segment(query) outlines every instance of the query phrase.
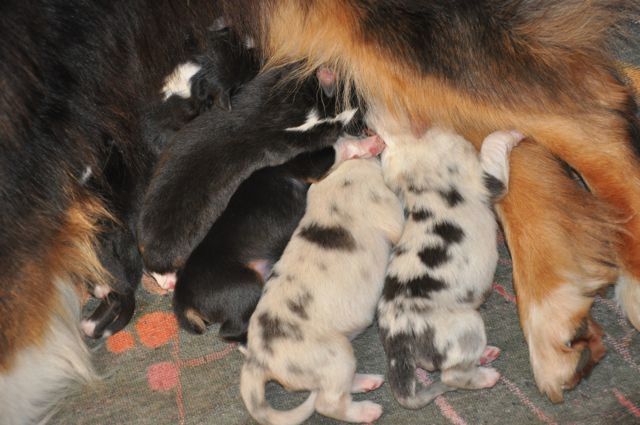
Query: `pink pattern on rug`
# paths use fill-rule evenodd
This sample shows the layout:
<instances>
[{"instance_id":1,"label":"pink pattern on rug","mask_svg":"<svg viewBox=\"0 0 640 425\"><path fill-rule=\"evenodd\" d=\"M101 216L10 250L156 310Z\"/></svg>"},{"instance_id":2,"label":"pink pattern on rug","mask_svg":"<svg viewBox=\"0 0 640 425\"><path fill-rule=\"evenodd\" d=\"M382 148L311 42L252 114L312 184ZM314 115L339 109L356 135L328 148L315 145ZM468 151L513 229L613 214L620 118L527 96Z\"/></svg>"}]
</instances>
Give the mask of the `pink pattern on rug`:
<instances>
[{"instance_id":1,"label":"pink pattern on rug","mask_svg":"<svg viewBox=\"0 0 640 425\"><path fill-rule=\"evenodd\" d=\"M640 372L640 366L633 359L630 352L628 346L625 346L624 337L622 342L616 340L608 335L605 334L604 341L614 349L632 369Z\"/></svg>"},{"instance_id":2,"label":"pink pattern on rug","mask_svg":"<svg viewBox=\"0 0 640 425\"><path fill-rule=\"evenodd\" d=\"M640 407L639 407L625 397L620 391L613 387L612 391L619 403L623 406L635 417L640 418Z\"/></svg>"},{"instance_id":3,"label":"pink pattern on rug","mask_svg":"<svg viewBox=\"0 0 640 425\"><path fill-rule=\"evenodd\" d=\"M177 367L171 362L162 362L151 365L147 370L147 379L150 388L155 391L168 391L174 388L178 383L178 378L179 372Z\"/></svg>"},{"instance_id":4,"label":"pink pattern on rug","mask_svg":"<svg viewBox=\"0 0 640 425\"><path fill-rule=\"evenodd\" d=\"M493 289L504 298L508 301L514 303L516 303L516 298L512 295L501 285L495 282L493 284Z\"/></svg>"},{"instance_id":5,"label":"pink pattern on rug","mask_svg":"<svg viewBox=\"0 0 640 425\"><path fill-rule=\"evenodd\" d=\"M539 420L547 424L552 425L557 425L557 422L550 418L538 407L531 401L517 385L509 380L503 376L501 376L500 381L505 384L514 395L526 406L534 413Z\"/></svg>"},{"instance_id":6,"label":"pink pattern on rug","mask_svg":"<svg viewBox=\"0 0 640 425\"><path fill-rule=\"evenodd\" d=\"M455 425L467 425L467 423L456 411L447 401L443 396L439 396L435 399L435 403L445 418ZM418 369L416 373L420 381L425 385L430 385L433 381L429 377L426 371Z\"/></svg>"}]
</instances>

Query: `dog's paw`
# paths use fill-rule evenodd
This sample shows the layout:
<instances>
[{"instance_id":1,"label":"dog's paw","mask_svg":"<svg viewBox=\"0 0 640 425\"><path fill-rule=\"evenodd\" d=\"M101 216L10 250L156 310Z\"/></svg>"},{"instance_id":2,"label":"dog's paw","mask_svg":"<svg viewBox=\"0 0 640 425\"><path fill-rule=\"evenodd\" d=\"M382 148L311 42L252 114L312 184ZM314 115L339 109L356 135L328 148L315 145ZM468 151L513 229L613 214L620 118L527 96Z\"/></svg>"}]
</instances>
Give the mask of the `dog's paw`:
<instances>
[{"instance_id":1,"label":"dog's paw","mask_svg":"<svg viewBox=\"0 0 640 425\"><path fill-rule=\"evenodd\" d=\"M357 405L358 411L356 422L366 423L370 423L374 422L379 419L383 412L383 408L380 405L370 401L353 403Z\"/></svg>"},{"instance_id":2,"label":"dog's paw","mask_svg":"<svg viewBox=\"0 0 640 425\"><path fill-rule=\"evenodd\" d=\"M167 291L173 291L175 288L177 280L177 276L175 272L166 273L162 274L152 272L151 275L158 285L161 288Z\"/></svg>"},{"instance_id":3,"label":"dog's paw","mask_svg":"<svg viewBox=\"0 0 640 425\"><path fill-rule=\"evenodd\" d=\"M590 317L586 315L577 327L574 320L561 321L562 317L555 317L554 326L548 326L548 322L529 334L528 340L530 351L530 357L538 388L554 403L563 402L563 391L573 389L580 381L584 377L588 376L592 369L605 356L605 350L602 340L603 333L601 329Z\"/></svg>"},{"instance_id":4,"label":"dog's paw","mask_svg":"<svg viewBox=\"0 0 640 425\"><path fill-rule=\"evenodd\" d=\"M371 374L355 374L352 385L351 393L364 393L373 391L381 387L384 383L384 379L383 375Z\"/></svg>"},{"instance_id":5,"label":"dog's paw","mask_svg":"<svg viewBox=\"0 0 640 425\"><path fill-rule=\"evenodd\" d=\"M500 348L493 346L488 346L490 345L486 346L484 351L482 355L479 360L479 364L483 366L489 364L494 361L499 357L501 352Z\"/></svg>"},{"instance_id":6,"label":"dog's paw","mask_svg":"<svg viewBox=\"0 0 640 425\"><path fill-rule=\"evenodd\" d=\"M500 373L496 369L492 368L480 367L481 380L477 383L479 384L478 388L490 388L494 386L498 381L500 377Z\"/></svg>"},{"instance_id":7,"label":"dog's paw","mask_svg":"<svg viewBox=\"0 0 640 425\"><path fill-rule=\"evenodd\" d=\"M94 312L88 318L81 321L80 328L86 336L93 338L100 338L112 335L121 330L128 324L132 317L135 309L135 296L133 292L122 294L111 291L102 300Z\"/></svg>"}]
</instances>

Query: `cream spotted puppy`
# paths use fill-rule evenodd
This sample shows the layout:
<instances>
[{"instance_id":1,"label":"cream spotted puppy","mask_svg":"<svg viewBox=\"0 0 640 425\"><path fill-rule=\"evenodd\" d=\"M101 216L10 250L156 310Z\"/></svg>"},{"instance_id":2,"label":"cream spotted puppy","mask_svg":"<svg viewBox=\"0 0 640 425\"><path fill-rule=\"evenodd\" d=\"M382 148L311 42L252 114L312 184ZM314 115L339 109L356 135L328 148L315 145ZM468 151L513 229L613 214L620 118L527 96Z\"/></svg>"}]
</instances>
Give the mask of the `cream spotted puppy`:
<instances>
[{"instance_id":1,"label":"cream spotted puppy","mask_svg":"<svg viewBox=\"0 0 640 425\"><path fill-rule=\"evenodd\" d=\"M242 369L240 386L242 398L251 415L262 424L284 425L301 423L317 411L321 414L348 422L372 422L382 414L382 407L370 401L353 402L351 392L368 392L383 384L383 376L355 374L356 363L350 341L372 323L383 285L386 267L392 244L399 240L404 221L400 201L384 183L378 159L354 159L343 163L324 179L309 189L306 212L265 287L264 293L250 321L245 363ZM289 411L278 411L269 406L265 399L265 382L274 379L288 389L296 391L308 390L312 393L303 404Z\"/></svg>"},{"instance_id":2,"label":"cream spotted puppy","mask_svg":"<svg viewBox=\"0 0 640 425\"><path fill-rule=\"evenodd\" d=\"M492 387L500 377L496 369L478 366L499 356L499 349L487 346L483 321L477 310L491 288L498 257L496 242L497 225L492 208L493 202L505 193L508 180L508 154L523 136L515 132L495 132L485 139L479 158L473 146L461 136L434 127L419 139L409 135L398 137L378 129L388 145L382 158L385 181L403 200L407 221L400 241L393 251L387 274L383 294L378 307L378 323L388 363L388 380L395 397L402 406L413 409L421 408L442 393L458 388L473 389ZM441 381L425 387L416 382L415 371L418 366L430 371L441 370Z\"/></svg>"}]
</instances>

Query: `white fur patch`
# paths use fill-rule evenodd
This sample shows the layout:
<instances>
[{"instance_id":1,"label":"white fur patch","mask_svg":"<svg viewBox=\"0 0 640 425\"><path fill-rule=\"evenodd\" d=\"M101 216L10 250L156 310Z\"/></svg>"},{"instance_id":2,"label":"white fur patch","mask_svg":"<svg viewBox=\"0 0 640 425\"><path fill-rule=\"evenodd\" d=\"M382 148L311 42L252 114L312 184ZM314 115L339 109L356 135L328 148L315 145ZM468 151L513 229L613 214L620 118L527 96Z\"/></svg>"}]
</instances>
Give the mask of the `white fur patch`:
<instances>
[{"instance_id":1,"label":"white fur patch","mask_svg":"<svg viewBox=\"0 0 640 425\"><path fill-rule=\"evenodd\" d=\"M92 168L91 166L87 166L83 172L80 178L80 184L83 185L88 181L92 174Z\"/></svg>"},{"instance_id":2,"label":"white fur patch","mask_svg":"<svg viewBox=\"0 0 640 425\"><path fill-rule=\"evenodd\" d=\"M640 282L625 274L622 274L619 278L616 287L615 295L618 303L627 316L629 320L636 329L640 330Z\"/></svg>"},{"instance_id":3,"label":"white fur patch","mask_svg":"<svg viewBox=\"0 0 640 425\"><path fill-rule=\"evenodd\" d=\"M307 115L305 123L299 126L286 128L285 131L294 132L305 132L310 130L315 127L324 123L333 123L340 122L344 125L348 124L353 118L357 112L357 108L349 109L342 112L334 117L321 119L318 112L314 107Z\"/></svg>"},{"instance_id":4,"label":"white fur patch","mask_svg":"<svg viewBox=\"0 0 640 425\"><path fill-rule=\"evenodd\" d=\"M53 406L57 402L65 396L69 384L74 381L86 383L96 379L90 360L89 352L82 338L77 324L80 318L80 300L75 290L70 284L58 280L55 281L57 301L57 308L42 314L49 314L48 323L42 345L28 347L18 352L16 361L9 372L0 374L0 422L4 424L30 424L41 420Z\"/></svg>"},{"instance_id":5,"label":"white fur patch","mask_svg":"<svg viewBox=\"0 0 640 425\"><path fill-rule=\"evenodd\" d=\"M96 323L96 322L88 320L87 321L86 319L81 321L80 327L86 336L93 337L95 331Z\"/></svg>"},{"instance_id":6,"label":"white fur patch","mask_svg":"<svg viewBox=\"0 0 640 425\"><path fill-rule=\"evenodd\" d=\"M161 92L162 92L165 102L170 96L175 95L186 99L191 97L191 78L202 68L198 64L191 62L187 62L177 66L173 72L166 78Z\"/></svg>"},{"instance_id":7,"label":"white fur patch","mask_svg":"<svg viewBox=\"0 0 640 425\"><path fill-rule=\"evenodd\" d=\"M111 291L111 290L112 289L105 285L99 285L95 287L94 286L93 293L96 298L106 298Z\"/></svg>"}]
</instances>

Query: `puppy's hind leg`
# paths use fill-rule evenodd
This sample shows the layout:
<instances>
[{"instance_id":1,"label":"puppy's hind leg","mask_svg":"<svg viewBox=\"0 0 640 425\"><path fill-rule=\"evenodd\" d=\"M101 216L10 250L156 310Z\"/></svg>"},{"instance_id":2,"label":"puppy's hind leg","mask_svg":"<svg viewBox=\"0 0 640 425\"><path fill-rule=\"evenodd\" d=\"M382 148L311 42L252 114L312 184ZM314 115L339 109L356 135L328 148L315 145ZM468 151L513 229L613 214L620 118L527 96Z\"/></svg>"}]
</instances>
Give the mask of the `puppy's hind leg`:
<instances>
[{"instance_id":1,"label":"puppy's hind leg","mask_svg":"<svg viewBox=\"0 0 640 425\"><path fill-rule=\"evenodd\" d=\"M500 373L496 370L492 368L472 366L468 368L456 367L445 370L442 373L441 379L443 383L451 387L466 389L472 389L491 388L496 384L500 377Z\"/></svg>"},{"instance_id":2,"label":"puppy's hind leg","mask_svg":"<svg viewBox=\"0 0 640 425\"><path fill-rule=\"evenodd\" d=\"M351 389L351 393L365 393L373 391L379 388L383 385L384 381L383 375L373 374L355 374L353 380Z\"/></svg>"},{"instance_id":3,"label":"puppy's hind leg","mask_svg":"<svg viewBox=\"0 0 640 425\"><path fill-rule=\"evenodd\" d=\"M339 340L331 342L325 346L326 362L319 374L321 375L320 390L317 397L315 407L318 412L326 416L343 421L357 423L369 423L378 419L382 413L382 407L375 403L368 401L357 402L353 401L351 394L352 389L365 390L362 386L369 376L355 374L356 363L350 343L346 337L341 336Z\"/></svg>"}]
</instances>

